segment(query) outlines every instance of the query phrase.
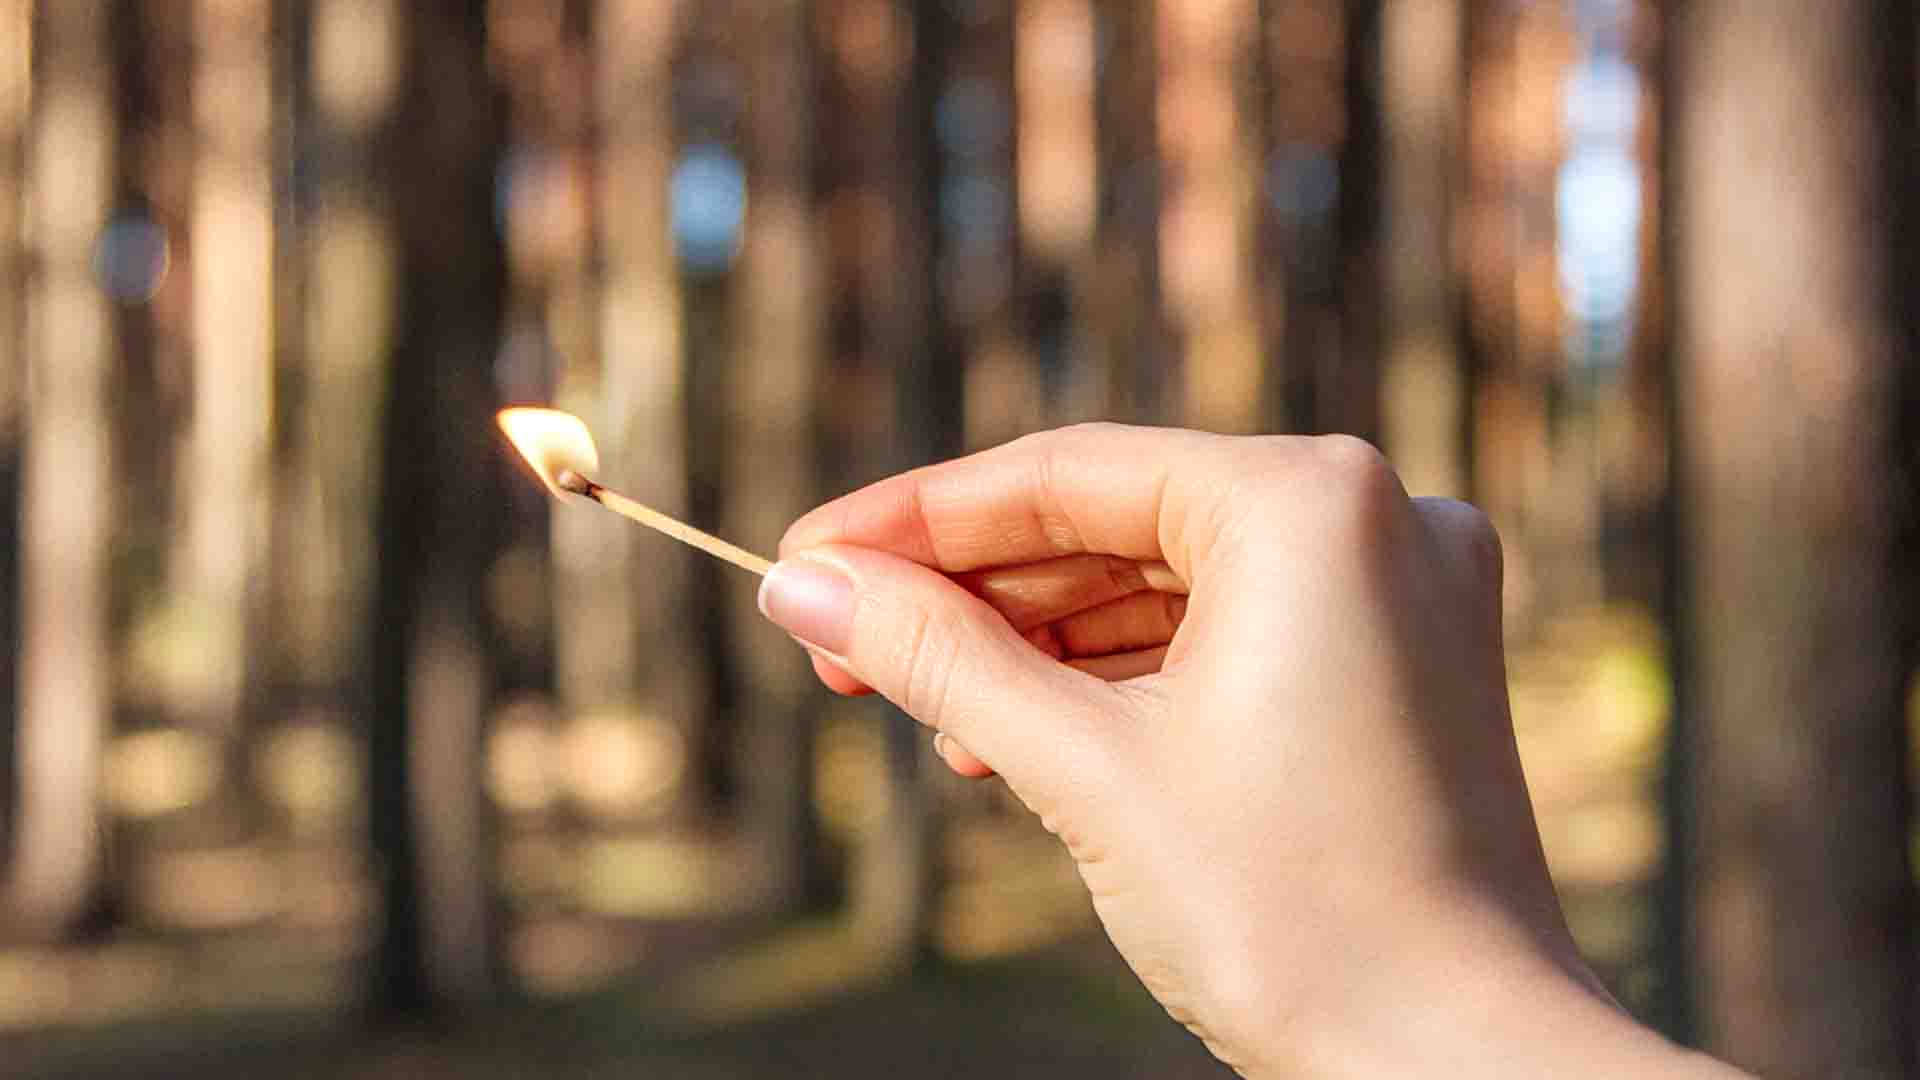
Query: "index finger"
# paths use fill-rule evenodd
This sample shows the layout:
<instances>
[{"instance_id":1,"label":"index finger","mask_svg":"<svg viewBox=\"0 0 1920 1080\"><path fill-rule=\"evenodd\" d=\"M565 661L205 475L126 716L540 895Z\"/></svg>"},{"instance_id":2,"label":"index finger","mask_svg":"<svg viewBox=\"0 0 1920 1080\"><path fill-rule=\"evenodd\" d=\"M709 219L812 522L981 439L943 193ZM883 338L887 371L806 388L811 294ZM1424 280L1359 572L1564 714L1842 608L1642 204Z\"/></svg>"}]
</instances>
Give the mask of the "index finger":
<instances>
[{"instance_id":1,"label":"index finger","mask_svg":"<svg viewBox=\"0 0 1920 1080\"><path fill-rule=\"evenodd\" d=\"M899 474L826 504L797 520L780 543L781 557L828 542L876 548L952 573L1085 553L1116 555L1143 561L1164 560L1186 581L1210 540L1214 515L1203 512L1220 495L1230 478L1223 468L1231 439L1193 431L1093 424L1040 433L971 456Z\"/></svg>"}]
</instances>

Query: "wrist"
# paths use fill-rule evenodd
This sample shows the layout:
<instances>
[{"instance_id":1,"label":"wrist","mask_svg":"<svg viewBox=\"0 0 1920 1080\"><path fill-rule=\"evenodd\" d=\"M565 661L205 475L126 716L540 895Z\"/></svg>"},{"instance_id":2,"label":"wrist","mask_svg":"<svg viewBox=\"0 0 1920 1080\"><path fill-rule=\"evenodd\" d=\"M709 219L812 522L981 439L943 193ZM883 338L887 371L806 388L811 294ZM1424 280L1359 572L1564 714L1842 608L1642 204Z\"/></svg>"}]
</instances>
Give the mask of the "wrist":
<instances>
[{"instance_id":1,"label":"wrist","mask_svg":"<svg viewBox=\"0 0 1920 1080\"><path fill-rule=\"evenodd\" d=\"M1652 1078L1737 1076L1736 1071L1680 1048L1636 1021L1611 999L1562 933L1547 941L1510 927L1495 931L1484 928L1446 940L1426 933L1417 947L1399 942L1394 962L1348 989L1345 1003L1329 1002L1320 1024L1288 1024L1289 1045L1267 1047L1240 1070L1250 1080L1286 1077L1456 1076L1627 1075Z\"/></svg>"}]
</instances>

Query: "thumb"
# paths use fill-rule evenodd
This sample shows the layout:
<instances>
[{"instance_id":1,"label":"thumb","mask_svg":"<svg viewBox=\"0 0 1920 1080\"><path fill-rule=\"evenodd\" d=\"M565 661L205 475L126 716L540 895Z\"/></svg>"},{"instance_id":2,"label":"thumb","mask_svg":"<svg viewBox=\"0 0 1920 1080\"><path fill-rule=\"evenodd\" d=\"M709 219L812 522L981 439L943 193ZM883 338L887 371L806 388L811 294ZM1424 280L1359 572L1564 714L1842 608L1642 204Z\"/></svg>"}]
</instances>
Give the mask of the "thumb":
<instances>
[{"instance_id":1,"label":"thumb","mask_svg":"<svg viewBox=\"0 0 1920 1080\"><path fill-rule=\"evenodd\" d=\"M1021 636L992 607L939 572L890 554L856 547L834 546L812 549L778 563L767 575L760 591L760 609L773 622L816 649L926 725L951 736L1025 794L1057 790L1062 782L1079 788L1106 768L1131 726L1124 721L1129 703L1112 685L1052 659Z\"/></svg>"}]
</instances>

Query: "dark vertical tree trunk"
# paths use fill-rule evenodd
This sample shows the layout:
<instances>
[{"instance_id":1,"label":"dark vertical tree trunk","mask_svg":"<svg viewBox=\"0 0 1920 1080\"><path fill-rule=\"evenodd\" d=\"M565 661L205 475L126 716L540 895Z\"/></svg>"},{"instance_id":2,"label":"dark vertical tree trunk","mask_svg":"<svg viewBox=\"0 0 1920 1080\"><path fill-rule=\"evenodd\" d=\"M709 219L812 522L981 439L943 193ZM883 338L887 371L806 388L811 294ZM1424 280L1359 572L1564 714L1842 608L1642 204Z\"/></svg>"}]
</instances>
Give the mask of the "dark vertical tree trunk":
<instances>
[{"instance_id":1,"label":"dark vertical tree trunk","mask_svg":"<svg viewBox=\"0 0 1920 1080\"><path fill-rule=\"evenodd\" d=\"M1318 426L1378 441L1381 437L1381 379L1384 371L1382 317L1385 288L1384 140L1383 83L1390 76L1385 65L1382 0L1347 4L1343 38L1346 127L1339 160L1338 249L1336 267L1340 322L1336 369L1321 379ZM1446 51L1448 43L1443 35L1428 47ZM1437 137L1446 138L1443 124Z\"/></svg>"},{"instance_id":2,"label":"dark vertical tree trunk","mask_svg":"<svg viewBox=\"0 0 1920 1080\"><path fill-rule=\"evenodd\" d=\"M1165 316L1160 280L1159 221L1163 177L1158 154L1158 60L1153 3L1101 4L1097 13L1106 56L1096 88L1096 140L1099 176L1094 299L1090 316L1095 340L1109 372L1109 415L1114 419L1138 422L1158 416L1176 356L1173 336Z\"/></svg>"},{"instance_id":3,"label":"dark vertical tree trunk","mask_svg":"<svg viewBox=\"0 0 1920 1080\"><path fill-rule=\"evenodd\" d=\"M902 422L900 381L923 373L932 317L930 211L923 203L921 101L924 59L917 48L914 6L895 0L822 0L812 6L818 51L816 124L821 149L815 163L820 211L826 224L828 280L822 296L827 355L818 418L830 489L849 489L914 463L907 441L912 424ZM857 929L887 964L908 964L925 941L930 915L934 794L924 781L915 723L890 708L876 708L858 722L885 724L885 814L877 826L862 828L848 873L848 901Z\"/></svg>"},{"instance_id":4,"label":"dark vertical tree trunk","mask_svg":"<svg viewBox=\"0 0 1920 1080\"><path fill-rule=\"evenodd\" d=\"M906 350L895 364L893 404L898 430L893 449L902 468L956 456L964 442L964 353L944 296L949 253L942 233L941 194L948 167L939 136L939 109L949 73L950 9L937 3L904 4L912 13L905 57L911 58L892 123L911 154L907 168L898 174L897 208L904 230L898 254L900 272L910 276L899 300L907 305L893 331L905 335ZM924 955L930 943L941 811L925 771L932 765L923 729L906 713L889 706L885 711L887 761L899 834L881 853L892 865L877 865L882 881L912 899L895 912L894 939L906 959Z\"/></svg>"},{"instance_id":5,"label":"dark vertical tree trunk","mask_svg":"<svg viewBox=\"0 0 1920 1080\"><path fill-rule=\"evenodd\" d=\"M731 10L740 29L740 61L746 81L743 148L751 199L732 312L736 344L727 369L731 384L717 416L718 441L724 444L724 532L755 549L772 552L787 525L817 502L818 479L812 467L812 430L821 351L816 313L821 293L812 213L811 54L805 8L799 0L737 0ZM747 826L770 884L769 900L783 907L820 904L825 892L812 807L814 692L807 657L783 635L768 629L754 607L758 579L725 566L725 604L738 645Z\"/></svg>"},{"instance_id":6,"label":"dark vertical tree trunk","mask_svg":"<svg viewBox=\"0 0 1920 1080\"><path fill-rule=\"evenodd\" d=\"M484 579L496 544L505 473L491 423L497 397L491 377L505 280L493 200L503 126L487 67L483 4L407 6L404 17L402 102L388 167L394 200L398 251L398 323L384 420L369 742L370 819L380 905L371 994L376 1017L391 1020L424 1014L440 1003L484 995L495 944L486 923L487 873L479 787L480 712L492 690L485 649Z\"/></svg>"},{"instance_id":7,"label":"dark vertical tree trunk","mask_svg":"<svg viewBox=\"0 0 1920 1080\"><path fill-rule=\"evenodd\" d=\"M1006 0L947 15L935 44L940 92L937 173L941 180L930 192L940 205L933 227L940 287L937 309L953 350L963 396L948 408L959 417L963 450L1001 443L1042 425L1049 385L1026 318L1050 304L1058 311L1057 284L1048 284L1044 263L1027 259L1040 251L1023 251L1022 206L1027 195L1019 169L1024 121L1032 119L1017 92L1016 42L1020 3ZM1037 290L1028 306L1027 289Z\"/></svg>"},{"instance_id":8,"label":"dark vertical tree trunk","mask_svg":"<svg viewBox=\"0 0 1920 1080\"><path fill-rule=\"evenodd\" d=\"M1098 194L1095 106L1097 81L1100 75L1097 6L1092 0L1015 0L1012 32L1014 187L1018 221L1013 334L1026 348L1005 350L1012 358L1029 358L1027 379L1002 378L1003 386L1035 389L1032 411L1040 424L1051 425L1105 416L1108 385L1090 338L1093 240Z\"/></svg>"},{"instance_id":9,"label":"dark vertical tree trunk","mask_svg":"<svg viewBox=\"0 0 1920 1080\"><path fill-rule=\"evenodd\" d=\"M1896 0L1764 5L1722 0L1678 8L1668 33L1679 81L1668 97L1677 111L1673 157L1677 379L1683 438L1677 462L1685 563L1683 751L1692 770L1690 838L1679 854L1693 878L1692 971L1701 1035L1712 1050L1768 1076L1903 1075L1916 1066L1910 1037L1915 980L1904 718L1906 668L1896 487L1897 376L1913 359L1900 319L1910 318L1912 280L1894 277L1889 220L1907 220L1911 166L1910 85L1892 94L1890 70L1911 70L1911 10Z\"/></svg>"},{"instance_id":10,"label":"dark vertical tree trunk","mask_svg":"<svg viewBox=\"0 0 1920 1080\"><path fill-rule=\"evenodd\" d=\"M290 24L296 14L311 19L309 26L288 25L292 42L297 183L291 183L293 250L285 259L289 279L284 355L291 354L275 393L281 444L274 519L273 647L280 653L273 680L289 697L343 704L366 693L365 654L368 635L379 461L380 418L397 301L392 209L379 178L379 139L393 119L398 97L398 0L284 0Z\"/></svg>"},{"instance_id":11,"label":"dark vertical tree trunk","mask_svg":"<svg viewBox=\"0 0 1920 1080\"><path fill-rule=\"evenodd\" d=\"M1329 0L1261 0L1255 91L1262 97L1253 177L1256 242L1251 285L1261 329L1264 369L1262 427L1297 432L1340 430L1371 434L1379 323L1381 319L1373 244L1386 209L1378 189L1380 110L1377 3L1350 4Z\"/></svg>"},{"instance_id":12,"label":"dark vertical tree trunk","mask_svg":"<svg viewBox=\"0 0 1920 1080\"><path fill-rule=\"evenodd\" d=\"M16 789L15 775L16 691L20 645L18 611L20 457L24 420L22 398L26 391L24 222L26 167L26 131L31 104L33 16L33 0L8 0L0 5L0 868L10 864Z\"/></svg>"},{"instance_id":13,"label":"dark vertical tree trunk","mask_svg":"<svg viewBox=\"0 0 1920 1080\"><path fill-rule=\"evenodd\" d=\"M923 246L911 266L923 279L919 292L927 306L922 347L901 360L896 387L905 461L918 465L960 453L966 440L965 394L968 367L1009 327L1015 242L1013 215L1017 200L1011 166L1013 138L1011 3L991 1L966 12L941 3L915 3L909 102L916 170L911 197L922 220L916 227ZM988 199L955 194L962 191L991 193Z\"/></svg>"}]
</instances>

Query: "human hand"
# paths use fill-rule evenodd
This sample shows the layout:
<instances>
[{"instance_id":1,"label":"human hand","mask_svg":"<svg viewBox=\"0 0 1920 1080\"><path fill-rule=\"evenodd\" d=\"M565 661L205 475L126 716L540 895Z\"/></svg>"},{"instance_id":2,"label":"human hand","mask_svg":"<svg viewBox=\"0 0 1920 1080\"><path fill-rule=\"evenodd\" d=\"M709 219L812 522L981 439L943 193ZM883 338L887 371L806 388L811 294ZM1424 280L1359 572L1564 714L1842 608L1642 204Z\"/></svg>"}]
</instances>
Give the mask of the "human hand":
<instances>
[{"instance_id":1,"label":"human hand","mask_svg":"<svg viewBox=\"0 0 1920 1080\"><path fill-rule=\"evenodd\" d=\"M1108 933L1145 985L1220 1058L1249 1076L1415 1071L1538 1074L1578 1062L1594 1071L1648 1075L1703 1067L1632 1024L1586 971L1566 930L1542 854L1508 717L1500 629L1500 546L1484 516L1460 502L1409 499L1380 455L1353 438L1246 438L1098 425L1055 431L884 481L817 509L790 528L762 594L763 611L813 650L821 677L842 693L873 687L942 735L943 756L965 775L999 774L1073 854ZM1191 597L1151 588L1138 567L1164 561Z\"/></svg>"}]
</instances>

